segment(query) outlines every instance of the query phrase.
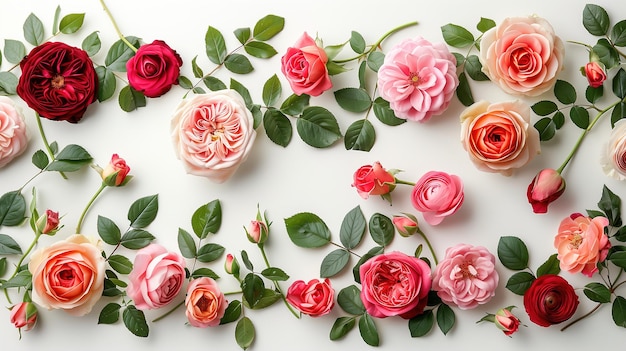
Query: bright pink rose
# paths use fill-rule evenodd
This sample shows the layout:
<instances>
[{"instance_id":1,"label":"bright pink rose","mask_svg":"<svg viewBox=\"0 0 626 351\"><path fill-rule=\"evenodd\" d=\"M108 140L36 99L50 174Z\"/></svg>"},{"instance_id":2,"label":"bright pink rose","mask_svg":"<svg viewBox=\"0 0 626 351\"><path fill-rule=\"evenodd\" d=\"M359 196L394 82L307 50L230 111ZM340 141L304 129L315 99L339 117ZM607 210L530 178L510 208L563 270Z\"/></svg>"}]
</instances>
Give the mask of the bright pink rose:
<instances>
[{"instance_id":1,"label":"bright pink rose","mask_svg":"<svg viewBox=\"0 0 626 351\"><path fill-rule=\"evenodd\" d=\"M0 96L0 168L6 165L25 151L28 144L28 137L27 130L22 112L13 102L11 99L5 96Z\"/></svg>"},{"instance_id":2,"label":"bright pink rose","mask_svg":"<svg viewBox=\"0 0 626 351\"><path fill-rule=\"evenodd\" d=\"M185 168L188 173L206 177L217 183L222 183L231 177L240 165L247 157L252 148L256 135L253 125L253 116L247 108L243 99L236 91L227 89L195 95L191 98L182 100L176 110L171 122L171 134L177 157L181 159Z\"/></svg>"},{"instance_id":3,"label":"bright pink rose","mask_svg":"<svg viewBox=\"0 0 626 351\"><path fill-rule=\"evenodd\" d=\"M47 247L36 250L32 255L28 267L32 275L33 292L32 299L36 304L48 309L62 309L75 316L81 316L89 313L94 305L101 298L104 285L106 263L99 248L85 236L79 234L75 234L64 240L56 242Z\"/></svg>"},{"instance_id":4,"label":"bright pink rose","mask_svg":"<svg viewBox=\"0 0 626 351\"><path fill-rule=\"evenodd\" d=\"M564 46L562 41L555 33L551 25L544 19L534 15L527 17L506 18L500 24L484 33L480 42L480 52L479 59L482 65L482 71L505 92L514 95L537 96L551 89L556 82L558 73L562 70L564 55Z\"/></svg>"},{"instance_id":5,"label":"bright pink rose","mask_svg":"<svg viewBox=\"0 0 626 351\"><path fill-rule=\"evenodd\" d=\"M602 86L607 77L606 73L602 65L598 62L589 62L585 65L583 70L584 74L588 81L589 86L596 88Z\"/></svg>"},{"instance_id":6,"label":"bright pink rose","mask_svg":"<svg viewBox=\"0 0 626 351\"><path fill-rule=\"evenodd\" d=\"M618 180L622 180L626 179L626 120L622 119L615 123L610 135L608 141L605 145L604 150L601 156L601 162L604 173L608 176Z\"/></svg>"},{"instance_id":7,"label":"bright pink rose","mask_svg":"<svg viewBox=\"0 0 626 351\"><path fill-rule=\"evenodd\" d=\"M17 328L21 330L28 331L32 329L36 323L38 314L36 307L33 303L29 302L21 302L11 307L10 312L10 322Z\"/></svg>"},{"instance_id":8,"label":"bright pink rose","mask_svg":"<svg viewBox=\"0 0 626 351\"><path fill-rule=\"evenodd\" d=\"M379 162L376 162L372 165L366 165L361 167L354 173L352 186L355 187L358 193L363 199L367 199L371 195L384 195L389 193L392 191L395 184L395 177L391 173L384 169Z\"/></svg>"},{"instance_id":9,"label":"bright pink rose","mask_svg":"<svg viewBox=\"0 0 626 351\"><path fill-rule=\"evenodd\" d=\"M459 244L446 250L445 257L435 268L433 280L433 290L437 291L437 295L447 304L453 304L464 310L471 309L488 302L494 295L500 279L495 268L495 256L482 246L473 246L466 244Z\"/></svg>"},{"instance_id":10,"label":"bright pink rose","mask_svg":"<svg viewBox=\"0 0 626 351\"><path fill-rule=\"evenodd\" d=\"M562 195L566 188L566 182L559 172L553 169L543 169L536 175L529 185L527 191L527 197L529 202L532 206L534 213L546 213L549 204L557 199Z\"/></svg>"},{"instance_id":11,"label":"bright pink rose","mask_svg":"<svg viewBox=\"0 0 626 351\"><path fill-rule=\"evenodd\" d=\"M156 244L150 244L137 252L135 258L133 268L129 276L129 283L126 291L128 296L133 300L137 309L141 310L154 309L162 307L170 303L179 293L183 285L185 278L185 262L182 256L175 252L168 252L163 246Z\"/></svg>"},{"instance_id":12,"label":"bright pink rose","mask_svg":"<svg viewBox=\"0 0 626 351\"><path fill-rule=\"evenodd\" d=\"M186 311L186 315L190 324L195 327L203 328L217 326L224 315L228 302L219 288L218 284L212 278L206 277L203 277L192 280L187 289L187 293L185 301Z\"/></svg>"},{"instance_id":13,"label":"bright pink rose","mask_svg":"<svg viewBox=\"0 0 626 351\"><path fill-rule=\"evenodd\" d=\"M399 316L406 319L412 318L422 313L428 299L428 295L431 287L431 271L429 265L421 259L396 251L375 256L368 260L359 267L360 278L362 287L360 297L368 313L374 317L383 318L393 316Z\"/></svg>"},{"instance_id":14,"label":"bright pink rose","mask_svg":"<svg viewBox=\"0 0 626 351\"><path fill-rule=\"evenodd\" d=\"M408 39L391 49L386 55L383 63L378 72L378 84L380 96L389 102L392 109L397 117L414 121L425 122L433 116L442 114L448 107L459 82L456 73L456 60L444 43L432 44L424 38L419 37L415 39Z\"/></svg>"},{"instance_id":15,"label":"bright pink rose","mask_svg":"<svg viewBox=\"0 0 626 351\"><path fill-rule=\"evenodd\" d=\"M539 133L530 122L530 109L528 105L520 101L516 101L491 104L485 101L477 102L465 109L461 114L461 141L471 160L477 168L483 171L500 173L506 176L512 175L513 170L524 166L540 153L540 140Z\"/></svg>"},{"instance_id":16,"label":"bright pink rose","mask_svg":"<svg viewBox=\"0 0 626 351\"><path fill-rule=\"evenodd\" d=\"M560 263L560 268L574 274L580 272L590 277L598 270L597 263L602 262L606 259L609 250L611 246L608 236L604 234L604 229L609 223L608 219L604 217L596 217L592 218L584 216L579 213L575 213L570 216L562 220L559 226L558 233L554 240L554 245L557 250L557 257Z\"/></svg>"},{"instance_id":17,"label":"bright pink rose","mask_svg":"<svg viewBox=\"0 0 626 351\"><path fill-rule=\"evenodd\" d=\"M324 49L318 46L313 38L310 37L307 33L303 33L293 47L289 47L286 53L281 59L281 70L290 84L291 88L296 95L307 94L313 96L318 96L332 87L332 85L326 65L328 58Z\"/></svg>"},{"instance_id":18,"label":"bright pink rose","mask_svg":"<svg viewBox=\"0 0 626 351\"><path fill-rule=\"evenodd\" d=\"M129 85L134 89L141 92L148 97L158 97L169 91L172 85L178 84L178 79L183 61L179 55L162 40L156 40L151 43L140 46L135 55L128 60L126 64L127 74Z\"/></svg>"},{"instance_id":19,"label":"bright pink rose","mask_svg":"<svg viewBox=\"0 0 626 351\"><path fill-rule=\"evenodd\" d=\"M121 186L127 183L127 182L131 177L127 178L130 168L124 159L120 158L118 154L113 154L111 160L103 170L101 174L102 179L110 186Z\"/></svg>"},{"instance_id":20,"label":"bright pink rose","mask_svg":"<svg viewBox=\"0 0 626 351\"><path fill-rule=\"evenodd\" d=\"M286 298L289 303L303 313L312 317L318 317L328 314L334 306L334 290L331 285L331 281L327 278L322 280L314 279L311 280L307 283L301 280L295 281L288 289Z\"/></svg>"},{"instance_id":21,"label":"bright pink rose","mask_svg":"<svg viewBox=\"0 0 626 351\"><path fill-rule=\"evenodd\" d=\"M464 198L463 184L460 177L443 172L437 171L430 171L423 175L416 183L412 191L412 195L411 199L414 208L421 212L426 222L432 225L437 225L441 223L444 218L455 213L463 204Z\"/></svg>"}]
</instances>

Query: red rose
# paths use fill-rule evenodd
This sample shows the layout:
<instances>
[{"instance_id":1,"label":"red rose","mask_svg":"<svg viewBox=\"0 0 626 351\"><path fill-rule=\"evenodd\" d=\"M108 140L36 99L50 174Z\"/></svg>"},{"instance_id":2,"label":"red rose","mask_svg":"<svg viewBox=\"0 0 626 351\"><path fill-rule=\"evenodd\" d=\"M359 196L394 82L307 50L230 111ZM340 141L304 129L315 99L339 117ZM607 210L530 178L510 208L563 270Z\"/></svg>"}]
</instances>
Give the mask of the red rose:
<instances>
[{"instance_id":1,"label":"red rose","mask_svg":"<svg viewBox=\"0 0 626 351\"><path fill-rule=\"evenodd\" d=\"M20 66L22 71L17 88L17 94L40 116L52 120L65 120L75 124L81 120L88 106L96 100L98 85L98 78L90 58L84 50L59 42L46 42L32 49L30 53L21 61Z\"/></svg>"},{"instance_id":2,"label":"red rose","mask_svg":"<svg viewBox=\"0 0 626 351\"><path fill-rule=\"evenodd\" d=\"M603 85L604 81L606 80L607 76L602 64L595 62L588 62L584 67L584 74L588 81L590 87L596 88Z\"/></svg>"},{"instance_id":3,"label":"red rose","mask_svg":"<svg viewBox=\"0 0 626 351\"><path fill-rule=\"evenodd\" d=\"M524 295L523 301L527 313L531 321L540 326L546 327L563 322L572 317L576 310L579 303L578 297L573 288L565 279L560 276L552 274L546 274L534 280L530 287Z\"/></svg>"},{"instance_id":4,"label":"red rose","mask_svg":"<svg viewBox=\"0 0 626 351\"><path fill-rule=\"evenodd\" d=\"M134 89L141 92L148 97L158 97L168 92L173 84L178 84L178 79L183 62L180 56L164 42L159 40L155 40L150 44L142 45L137 51L135 55L128 60L126 66L129 85Z\"/></svg>"}]
</instances>

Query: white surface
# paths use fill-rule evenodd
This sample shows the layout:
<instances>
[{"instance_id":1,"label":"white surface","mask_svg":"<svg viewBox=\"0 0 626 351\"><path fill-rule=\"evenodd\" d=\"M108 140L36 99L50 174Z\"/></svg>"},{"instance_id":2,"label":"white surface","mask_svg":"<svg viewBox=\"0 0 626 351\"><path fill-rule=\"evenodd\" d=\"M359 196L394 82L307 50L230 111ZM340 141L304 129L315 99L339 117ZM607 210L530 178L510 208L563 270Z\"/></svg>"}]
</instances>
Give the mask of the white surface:
<instances>
[{"instance_id":1,"label":"white surface","mask_svg":"<svg viewBox=\"0 0 626 351\"><path fill-rule=\"evenodd\" d=\"M381 161L384 167L403 169L399 178L415 182L425 171L440 170L462 176L467 197L460 211L435 228L420 222L441 259L447 247L463 242L487 247L495 254L500 235L517 235L528 244L534 269L555 251L551 244L560 220L569 214L596 207L604 183L626 200L624 184L603 176L599 163L599 152L611 129L606 119L595 128L565 172L568 187L561 199L551 205L547 215L534 215L526 199L526 189L533 176L544 167L559 167L580 132L569 122L552 142L542 144L542 154L511 177L481 172L474 167L460 144L458 115L464 108L456 99L446 113L424 124L410 123L391 128L373 120L378 138L371 152L345 151L342 142L322 151L307 146L295 135L287 149L274 145L261 131L249 159L229 182L219 185L186 173L174 155L169 136L169 116L185 92L178 86L163 97L149 100L147 107L131 113L121 112L115 100L92 105L79 125L43 120L48 138L62 145L73 143L84 146L102 166L114 152L127 160L135 178L126 188L105 190L84 221L84 232L96 235L96 215L107 216L123 227L127 209L136 198L159 193L159 216L148 228L168 249L177 250L176 236L179 228L191 230L190 217L196 208L214 199L221 199L224 216L221 231L212 239L234 253L246 249L258 267L262 265L256 247L247 241L242 227L255 217L257 203L273 223L267 250L271 263L286 270L292 280L317 278L322 259L331 247L316 250L297 248L288 238L282 220L298 212L309 211L318 214L330 227L337 241L342 216L359 204L367 218L378 211L388 216L402 212L418 213L410 206L410 187L401 185L393 192L393 207L378 197L362 200L351 186L353 172L361 165ZM183 74L191 78L191 60L195 55L206 73L213 66L204 55L204 35L209 24L224 33L229 50L237 44L232 32L235 28L251 26L267 13L285 17L285 30L269 42L280 53L269 61L254 59L255 73L236 77L222 69L216 76L227 82L233 76L250 89L254 100L260 102L262 83L277 72L283 83L283 99L291 92L280 72L280 56L304 31L322 38L327 45L346 41L353 29L361 33L370 44L392 27L416 20L421 24L396 34L383 44L386 50L403 38L420 35L434 42L443 41L439 27L451 22L473 29L481 16L500 22L504 17L536 14L547 19L564 41L596 42L582 27L582 11L586 1L523 1L500 3L489 1L321 1L297 4L291 1L231 1L213 2L183 0L168 2L108 0L108 5L125 35L139 36L146 42L162 38L184 57ZM457 324L446 337L436 327L427 337L411 339L406 321L398 318L376 320L381 339L380 349L493 349L497 347L512 350L553 349L576 345L578 349L615 345L626 333L611 322L610 305L563 333L558 326L544 329L531 323L523 310L522 299L503 287L511 272L498 264L501 281L496 297L487 305L467 312L456 309ZM183 346L190 349L236 350L234 324L208 329L187 327L182 309L162 321L150 324L150 338L136 338L121 325L97 325L98 311L110 300L104 297L90 315L78 319L59 311L41 311L37 329L23 334L22 341L8 320L8 310L0 308L0 336L4 350L30 350L179 349ZM267 309L249 312L258 333L252 349L346 350L368 348L355 329L340 341L330 341L328 335L333 321L344 313L337 307L327 317L296 319L279 303ZM97 29L104 45L99 60L118 37L97 1L3 0L0 15L0 37L22 39L22 23L31 11L41 18L49 32L57 3L64 13L86 12L85 25L78 34L58 39L76 45L87 35ZM29 185L38 188L40 209L52 208L64 215L62 236L72 233L81 210L100 183L99 176L89 168L64 181L56 174L42 175ZM0 171L0 194L20 187L36 170L30 163L30 155L41 146L32 111L16 98L25 109L32 141L25 155ZM475 324L484 314L511 304L526 326L509 339L489 323ZM584 48L567 43L565 68L560 77L575 84L581 97L586 82L577 69L588 60ZM329 92L311 102L334 111L343 132L357 116L340 110ZM497 101L512 99L490 83L474 84L475 98ZM13 236L25 247L30 242L31 230L26 226L19 228L2 228L2 232ZM615 2L605 0L597 3L607 10L614 22L626 17L624 9ZM392 248L412 253L421 239L395 237ZM333 77L335 88L357 85L355 71ZM208 266L224 277L219 281L224 291L235 290L234 281L223 273L221 261ZM336 291L352 283L350 271L333 280ZM591 305L578 289L581 303L575 317L584 314ZM589 280L562 273L577 289ZM368 240L356 250L363 254L374 244ZM149 311L148 320L165 311Z\"/></svg>"}]
</instances>

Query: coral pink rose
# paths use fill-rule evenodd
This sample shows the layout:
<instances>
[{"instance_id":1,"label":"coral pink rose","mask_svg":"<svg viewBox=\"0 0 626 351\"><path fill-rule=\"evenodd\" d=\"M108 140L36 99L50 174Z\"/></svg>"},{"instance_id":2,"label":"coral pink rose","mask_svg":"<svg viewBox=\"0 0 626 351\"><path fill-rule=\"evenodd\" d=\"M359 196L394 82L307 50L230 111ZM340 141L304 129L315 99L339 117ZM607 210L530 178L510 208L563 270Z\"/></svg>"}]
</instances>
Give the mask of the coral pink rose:
<instances>
[{"instance_id":1,"label":"coral pink rose","mask_svg":"<svg viewBox=\"0 0 626 351\"><path fill-rule=\"evenodd\" d=\"M464 200L464 195L463 184L460 177L443 172L437 171L430 171L423 175L416 183L412 191L412 195L411 200L414 208L421 212L426 222L432 225L437 225L441 223L444 218L455 213L461 206Z\"/></svg>"},{"instance_id":2,"label":"coral pink rose","mask_svg":"<svg viewBox=\"0 0 626 351\"><path fill-rule=\"evenodd\" d=\"M140 46L135 55L128 60L126 64L127 74L129 85L134 89L141 92L148 97L158 97L169 91L172 85L178 84L178 79L183 61L179 55L162 40L156 40L151 43Z\"/></svg>"},{"instance_id":3,"label":"coral pink rose","mask_svg":"<svg viewBox=\"0 0 626 351\"><path fill-rule=\"evenodd\" d=\"M295 281L288 289L286 298L289 303L303 313L312 317L317 317L328 314L334 306L334 289L332 288L330 280L326 278L322 280L313 279L308 282L300 280Z\"/></svg>"},{"instance_id":4,"label":"coral pink rose","mask_svg":"<svg viewBox=\"0 0 626 351\"><path fill-rule=\"evenodd\" d=\"M562 70L564 55L564 46L562 41L555 33L551 25L544 19L537 16L506 18L497 26L485 32L480 42L480 52L479 59L482 65L482 71L505 92L514 95L537 96L551 89L556 82L558 73Z\"/></svg>"},{"instance_id":5,"label":"coral pink rose","mask_svg":"<svg viewBox=\"0 0 626 351\"><path fill-rule=\"evenodd\" d=\"M124 159L120 158L118 154L113 154L110 162L105 167L102 171L101 176L103 180L107 185L112 186L120 186L124 185L131 179L128 175L130 168Z\"/></svg>"},{"instance_id":6,"label":"coral pink rose","mask_svg":"<svg viewBox=\"0 0 626 351\"><path fill-rule=\"evenodd\" d=\"M212 278L206 277L201 277L191 281L187 289L187 293L185 301L186 311L186 315L190 324L195 327L203 328L217 326L224 315L228 302L219 288L218 284Z\"/></svg>"},{"instance_id":7,"label":"coral pink rose","mask_svg":"<svg viewBox=\"0 0 626 351\"><path fill-rule=\"evenodd\" d=\"M0 96L0 168L6 165L26 150L28 143L28 137L27 130L22 112L13 102L11 99L5 96Z\"/></svg>"},{"instance_id":8,"label":"coral pink rose","mask_svg":"<svg viewBox=\"0 0 626 351\"><path fill-rule=\"evenodd\" d=\"M583 72L588 81L589 86L596 88L602 86L607 77L607 76L602 64L595 62L589 62L583 67Z\"/></svg>"},{"instance_id":9,"label":"coral pink rose","mask_svg":"<svg viewBox=\"0 0 626 351\"><path fill-rule=\"evenodd\" d=\"M32 299L36 304L48 309L62 309L75 316L81 316L89 313L94 305L101 297L104 285L106 263L99 248L86 237L80 234L75 234L64 240L56 242L47 247L36 250L32 255L28 267L32 275L33 292Z\"/></svg>"},{"instance_id":10,"label":"coral pink rose","mask_svg":"<svg viewBox=\"0 0 626 351\"><path fill-rule=\"evenodd\" d=\"M448 107L454 94L459 81L456 72L456 60L444 43L433 44L423 38L419 37L414 39L407 39L390 50L386 55L383 63L378 72L378 84L380 96L390 103L390 107L398 118L422 122L428 121L432 116L442 114Z\"/></svg>"},{"instance_id":11,"label":"coral pink rose","mask_svg":"<svg viewBox=\"0 0 626 351\"><path fill-rule=\"evenodd\" d=\"M198 94L189 99L182 100L176 110L171 122L171 134L177 157L182 161L187 173L206 177L217 183L222 183L231 177L248 155L251 150L256 136L256 132L253 127L253 116L247 108L243 99L236 91L227 89L203 94Z\"/></svg>"},{"instance_id":12,"label":"coral pink rose","mask_svg":"<svg viewBox=\"0 0 626 351\"><path fill-rule=\"evenodd\" d=\"M532 160L540 151L540 140L539 133L530 122L530 107L517 99L516 101L491 104L485 101L477 102L465 109L460 116L461 124L461 141L471 160L477 168L483 171L500 173L506 176L512 175L514 169L521 168Z\"/></svg>"},{"instance_id":13,"label":"coral pink rose","mask_svg":"<svg viewBox=\"0 0 626 351\"><path fill-rule=\"evenodd\" d=\"M371 165L365 165L361 167L354 173L352 186L355 187L358 193L363 199L367 199L371 195L385 195L389 193L393 190L396 180L392 173L384 169L380 163L381 162L376 162Z\"/></svg>"},{"instance_id":14,"label":"coral pink rose","mask_svg":"<svg viewBox=\"0 0 626 351\"><path fill-rule=\"evenodd\" d=\"M494 295L500 279L495 268L495 257L485 247L460 244L446 250L445 257L435 268L433 279L433 289L446 304L453 304L464 310L471 309L488 302Z\"/></svg>"},{"instance_id":15,"label":"coral pink rose","mask_svg":"<svg viewBox=\"0 0 626 351\"><path fill-rule=\"evenodd\" d=\"M590 277L598 270L597 264L605 260L611 245L608 236L604 234L604 229L609 223L608 219L600 216L592 218L584 216L579 213L575 213L570 216L562 220L559 226L558 233L554 240L554 245L558 253L557 257L560 263L560 268L571 273L581 273Z\"/></svg>"},{"instance_id":16,"label":"coral pink rose","mask_svg":"<svg viewBox=\"0 0 626 351\"><path fill-rule=\"evenodd\" d=\"M374 317L383 318L393 316L399 316L406 319L412 318L422 313L427 303L429 293L431 286L431 273L429 265L421 259L395 251L375 256L368 260L359 267L360 278L362 287L360 297L368 313Z\"/></svg>"},{"instance_id":17,"label":"coral pink rose","mask_svg":"<svg viewBox=\"0 0 626 351\"><path fill-rule=\"evenodd\" d=\"M288 48L286 53L281 59L281 70L289 83L293 92L297 95L307 94L313 96L318 96L333 86L326 66L328 58L324 49L318 46L313 38L306 33L304 33L293 46Z\"/></svg>"},{"instance_id":18,"label":"coral pink rose","mask_svg":"<svg viewBox=\"0 0 626 351\"><path fill-rule=\"evenodd\" d=\"M546 213L549 204L557 199L562 195L566 188L566 182L559 172L553 169L543 169L532 180L527 189L527 198L533 209L533 213Z\"/></svg>"},{"instance_id":19,"label":"coral pink rose","mask_svg":"<svg viewBox=\"0 0 626 351\"><path fill-rule=\"evenodd\" d=\"M602 169L607 176L618 180L622 180L626 179L626 120L620 119L614 126L609 137L609 139L604 148L601 158Z\"/></svg>"},{"instance_id":20,"label":"coral pink rose","mask_svg":"<svg viewBox=\"0 0 626 351\"><path fill-rule=\"evenodd\" d=\"M16 328L20 329L24 329L24 331L28 331L32 329L36 323L38 314L36 307L33 303L29 302L21 302L11 307L10 312L10 321L14 326Z\"/></svg>"},{"instance_id":21,"label":"coral pink rose","mask_svg":"<svg viewBox=\"0 0 626 351\"><path fill-rule=\"evenodd\" d=\"M528 289L524 294L523 301L525 309L531 321L540 326L546 327L563 322L572 317L578 307L579 301L574 289L565 279L560 276L552 274L547 274L539 277L533 281Z\"/></svg>"},{"instance_id":22,"label":"coral pink rose","mask_svg":"<svg viewBox=\"0 0 626 351\"><path fill-rule=\"evenodd\" d=\"M183 257L175 252L168 252L163 246L156 244L150 244L137 252L134 262L133 268L129 276L129 283L126 291L128 296L133 300L137 309L141 310L154 309L162 307L170 303L179 293L183 285L185 278L185 263Z\"/></svg>"}]
</instances>

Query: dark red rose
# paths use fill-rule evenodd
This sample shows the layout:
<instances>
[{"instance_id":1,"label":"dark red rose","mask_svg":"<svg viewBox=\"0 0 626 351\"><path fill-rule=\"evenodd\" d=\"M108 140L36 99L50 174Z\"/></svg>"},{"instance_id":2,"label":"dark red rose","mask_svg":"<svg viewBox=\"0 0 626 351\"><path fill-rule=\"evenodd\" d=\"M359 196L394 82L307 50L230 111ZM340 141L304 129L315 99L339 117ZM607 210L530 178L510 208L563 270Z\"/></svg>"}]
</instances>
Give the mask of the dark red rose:
<instances>
[{"instance_id":1,"label":"dark red rose","mask_svg":"<svg viewBox=\"0 0 626 351\"><path fill-rule=\"evenodd\" d=\"M21 61L20 66L22 71L17 88L17 93L27 104L31 108L42 117L52 120L65 120L75 124L81 120L88 106L96 100L98 85L98 78L90 58L84 50L59 42L46 42L32 49L30 53Z\"/></svg>"},{"instance_id":2,"label":"dark red rose","mask_svg":"<svg viewBox=\"0 0 626 351\"><path fill-rule=\"evenodd\" d=\"M572 317L578 307L579 301L574 289L565 279L560 276L552 274L546 274L534 280L530 287L524 295L523 301L527 313L531 321L540 326L546 327L563 322Z\"/></svg>"},{"instance_id":3,"label":"dark red rose","mask_svg":"<svg viewBox=\"0 0 626 351\"><path fill-rule=\"evenodd\" d=\"M129 84L132 88L143 93L146 97L158 97L168 92L173 84L178 84L178 79L180 72L180 68L183 63L181 57L163 41L156 40L151 43L140 46L135 55L128 60L126 65Z\"/></svg>"}]
</instances>

